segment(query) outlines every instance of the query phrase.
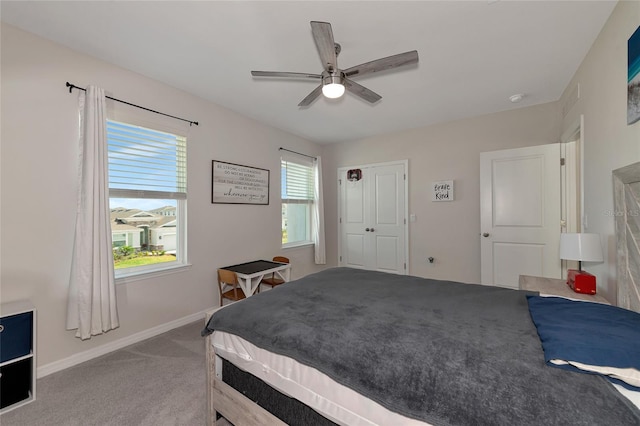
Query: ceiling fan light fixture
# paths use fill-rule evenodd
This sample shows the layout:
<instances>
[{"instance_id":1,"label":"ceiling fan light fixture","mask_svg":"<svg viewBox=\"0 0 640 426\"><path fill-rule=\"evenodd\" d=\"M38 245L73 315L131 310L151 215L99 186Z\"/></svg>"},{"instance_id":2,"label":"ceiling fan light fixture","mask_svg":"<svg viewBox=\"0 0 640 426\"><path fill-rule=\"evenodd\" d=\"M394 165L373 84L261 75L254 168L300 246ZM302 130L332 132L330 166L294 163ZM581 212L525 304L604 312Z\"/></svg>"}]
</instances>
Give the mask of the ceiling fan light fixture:
<instances>
[{"instance_id":1,"label":"ceiling fan light fixture","mask_svg":"<svg viewBox=\"0 0 640 426\"><path fill-rule=\"evenodd\" d=\"M333 99L343 96L345 91L344 80L341 75L330 75L323 78L322 92L325 97Z\"/></svg>"},{"instance_id":2,"label":"ceiling fan light fixture","mask_svg":"<svg viewBox=\"0 0 640 426\"><path fill-rule=\"evenodd\" d=\"M345 90L345 86L341 84L335 83L331 83L323 86L322 91L324 96L328 98L338 98L344 95Z\"/></svg>"},{"instance_id":3,"label":"ceiling fan light fixture","mask_svg":"<svg viewBox=\"0 0 640 426\"><path fill-rule=\"evenodd\" d=\"M299 103L298 107L307 107L322 95L333 99L342 97L347 89L353 95L371 104L377 103L382 97L378 94L352 80L352 78L381 71L418 63L418 52L414 50L374 60L342 70L338 68L337 59L342 47L334 39L331 24L327 22L310 21L312 33L324 70L319 74L292 72L262 71L251 71L252 77L271 77L314 80L318 85Z\"/></svg>"}]
</instances>

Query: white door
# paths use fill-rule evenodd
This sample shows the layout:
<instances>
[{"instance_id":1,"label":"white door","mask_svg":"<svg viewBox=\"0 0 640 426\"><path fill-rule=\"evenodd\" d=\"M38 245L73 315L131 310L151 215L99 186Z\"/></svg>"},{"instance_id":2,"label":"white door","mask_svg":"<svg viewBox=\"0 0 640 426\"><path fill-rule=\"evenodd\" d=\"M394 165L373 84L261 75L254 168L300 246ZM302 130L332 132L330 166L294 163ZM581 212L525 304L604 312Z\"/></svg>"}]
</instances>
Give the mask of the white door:
<instances>
[{"instance_id":1,"label":"white door","mask_svg":"<svg viewBox=\"0 0 640 426\"><path fill-rule=\"evenodd\" d=\"M481 211L481 284L518 288L519 274L553 278L561 278L561 262L559 258L559 240L561 225L560 143L538 146L481 153L480 159Z\"/></svg>"},{"instance_id":2,"label":"white door","mask_svg":"<svg viewBox=\"0 0 640 426\"><path fill-rule=\"evenodd\" d=\"M403 274L407 273L408 269L406 260L407 246L407 236L406 213L408 208L406 200L406 162L363 166L355 168L342 168L338 170L339 197L339 229L340 253L339 264L343 266ZM359 179L346 175L351 170L359 170Z\"/></svg>"}]
</instances>

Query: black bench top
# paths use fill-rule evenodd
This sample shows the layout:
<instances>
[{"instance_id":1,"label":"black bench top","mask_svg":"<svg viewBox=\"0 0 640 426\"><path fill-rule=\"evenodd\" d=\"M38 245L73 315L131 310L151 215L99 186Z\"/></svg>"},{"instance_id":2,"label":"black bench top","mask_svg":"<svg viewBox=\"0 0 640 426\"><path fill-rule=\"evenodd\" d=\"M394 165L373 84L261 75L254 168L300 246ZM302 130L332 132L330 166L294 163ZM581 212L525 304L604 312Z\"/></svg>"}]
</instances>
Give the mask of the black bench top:
<instances>
[{"instance_id":1,"label":"black bench top","mask_svg":"<svg viewBox=\"0 0 640 426\"><path fill-rule=\"evenodd\" d=\"M249 275L252 274L270 269L284 265L282 264L284 263L262 260L258 260L230 266L219 268L222 269L233 271L237 273Z\"/></svg>"}]
</instances>

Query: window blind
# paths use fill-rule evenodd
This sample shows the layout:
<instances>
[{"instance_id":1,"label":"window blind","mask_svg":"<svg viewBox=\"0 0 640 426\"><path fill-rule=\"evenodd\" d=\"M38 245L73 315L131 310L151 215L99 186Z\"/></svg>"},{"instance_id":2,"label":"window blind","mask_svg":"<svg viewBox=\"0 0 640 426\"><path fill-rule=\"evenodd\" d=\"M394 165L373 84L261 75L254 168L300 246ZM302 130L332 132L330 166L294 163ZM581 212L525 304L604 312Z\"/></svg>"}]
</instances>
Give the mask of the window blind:
<instances>
[{"instance_id":1,"label":"window blind","mask_svg":"<svg viewBox=\"0 0 640 426\"><path fill-rule=\"evenodd\" d=\"M108 120L107 127L110 196L115 197L186 199L187 190L186 183L186 138L168 133Z\"/></svg>"},{"instance_id":2,"label":"window blind","mask_svg":"<svg viewBox=\"0 0 640 426\"><path fill-rule=\"evenodd\" d=\"M312 163L304 164L300 162L295 162L282 158L282 200L314 200L314 172Z\"/></svg>"}]
</instances>

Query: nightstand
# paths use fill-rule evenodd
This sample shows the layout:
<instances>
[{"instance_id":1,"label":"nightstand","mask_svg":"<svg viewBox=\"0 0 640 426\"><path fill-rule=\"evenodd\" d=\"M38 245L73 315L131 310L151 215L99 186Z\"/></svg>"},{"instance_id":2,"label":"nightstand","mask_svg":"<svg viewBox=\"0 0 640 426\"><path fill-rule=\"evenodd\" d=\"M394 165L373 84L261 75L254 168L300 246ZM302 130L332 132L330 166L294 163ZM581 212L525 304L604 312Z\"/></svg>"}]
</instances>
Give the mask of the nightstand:
<instances>
[{"instance_id":1,"label":"nightstand","mask_svg":"<svg viewBox=\"0 0 640 426\"><path fill-rule=\"evenodd\" d=\"M610 304L605 298L597 294L593 295L583 294L574 292L567 284L565 280L524 275L519 275L519 289L539 292L541 296L558 296L578 300L582 300L606 304Z\"/></svg>"}]
</instances>

